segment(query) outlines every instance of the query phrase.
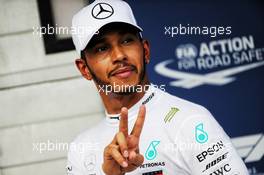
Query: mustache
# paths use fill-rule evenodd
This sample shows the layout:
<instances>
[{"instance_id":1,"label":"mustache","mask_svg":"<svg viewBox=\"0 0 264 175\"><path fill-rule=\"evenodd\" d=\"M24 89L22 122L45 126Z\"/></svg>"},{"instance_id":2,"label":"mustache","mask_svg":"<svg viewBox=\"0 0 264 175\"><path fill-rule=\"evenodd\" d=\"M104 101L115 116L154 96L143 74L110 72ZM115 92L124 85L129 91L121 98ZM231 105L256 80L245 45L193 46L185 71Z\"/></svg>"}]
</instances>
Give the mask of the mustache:
<instances>
[{"instance_id":1,"label":"mustache","mask_svg":"<svg viewBox=\"0 0 264 175\"><path fill-rule=\"evenodd\" d=\"M125 62L120 62L118 63L117 63L115 67L113 67L115 68L111 70L108 74L108 78L113 75L113 73L117 71L119 69L125 67L130 67L131 69L136 71L136 74L138 72L136 66L132 64Z\"/></svg>"}]
</instances>

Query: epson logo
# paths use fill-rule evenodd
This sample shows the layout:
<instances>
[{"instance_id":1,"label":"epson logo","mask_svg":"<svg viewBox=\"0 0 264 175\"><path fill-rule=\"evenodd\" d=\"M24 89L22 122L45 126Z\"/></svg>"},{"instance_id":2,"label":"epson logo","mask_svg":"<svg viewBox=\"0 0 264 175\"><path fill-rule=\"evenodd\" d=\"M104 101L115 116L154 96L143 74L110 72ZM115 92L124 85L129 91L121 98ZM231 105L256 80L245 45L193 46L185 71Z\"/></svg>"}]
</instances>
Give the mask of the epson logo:
<instances>
[{"instance_id":1,"label":"epson logo","mask_svg":"<svg viewBox=\"0 0 264 175\"><path fill-rule=\"evenodd\" d=\"M196 156L199 162L201 162L207 158L207 156L209 156L213 155L217 152L224 148L225 147L222 141L220 141L210 147L205 151L204 151L198 155Z\"/></svg>"},{"instance_id":2,"label":"epson logo","mask_svg":"<svg viewBox=\"0 0 264 175\"><path fill-rule=\"evenodd\" d=\"M226 151L226 153L220 156L219 157L208 164L206 165L206 169L202 171L204 172L217 164L227 158L228 151L227 153Z\"/></svg>"},{"instance_id":3,"label":"epson logo","mask_svg":"<svg viewBox=\"0 0 264 175\"><path fill-rule=\"evenodd\" d=\"M208 175L224 175L226 171L227 172L231 171L231 168L229 164L225 164L225 165L213 172Z\"/></svg>"}]
</instances>

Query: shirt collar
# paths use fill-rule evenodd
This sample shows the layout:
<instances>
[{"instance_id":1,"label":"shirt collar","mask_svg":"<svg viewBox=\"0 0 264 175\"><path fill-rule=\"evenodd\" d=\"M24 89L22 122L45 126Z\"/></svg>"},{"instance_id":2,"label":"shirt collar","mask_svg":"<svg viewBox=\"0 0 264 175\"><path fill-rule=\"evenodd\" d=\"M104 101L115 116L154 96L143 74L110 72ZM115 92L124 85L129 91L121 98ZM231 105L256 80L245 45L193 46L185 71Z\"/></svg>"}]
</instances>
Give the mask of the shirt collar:
<instances>
[{"instance_id":1,"label":"shirt collar","mask_svg":"<svg viewBox=\"0 0 264 175\"><path fill-rule=\"evenodd\" d=\"M128 122L129 122L136 118L138 114L140 106L143 104L146 106L147 109L153 102L156 95L157 96L156 92L156 88L151 84L150 84L148 89L142 98L135 104L130 108L128 110ZM106 110L105 109L106 120L107 124L109 124L113 126L118 126L119 124L119 118L120 114L108 114Z\"/></svg>"}]
</instances>

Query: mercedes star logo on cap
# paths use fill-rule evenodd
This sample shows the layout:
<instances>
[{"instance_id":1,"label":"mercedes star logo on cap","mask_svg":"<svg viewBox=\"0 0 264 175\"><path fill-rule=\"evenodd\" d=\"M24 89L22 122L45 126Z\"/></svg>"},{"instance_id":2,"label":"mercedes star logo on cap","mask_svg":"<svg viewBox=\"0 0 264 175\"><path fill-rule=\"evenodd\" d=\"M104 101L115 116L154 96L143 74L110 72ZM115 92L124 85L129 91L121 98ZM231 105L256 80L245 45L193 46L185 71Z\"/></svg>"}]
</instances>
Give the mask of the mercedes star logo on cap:
<instances>
[{"instance_id":1,"label":"mercedes star logo on cap","mask_svg":"<svg viewBox=\"0 0 264 175\"><path fill-rule=\"evenodd\" d=\"M95 5L92 10L92 16L97 19L105 19L113 15L114 11L113 7L110 5L106 3L99 3Z\"/></svg>"}]
</instances>

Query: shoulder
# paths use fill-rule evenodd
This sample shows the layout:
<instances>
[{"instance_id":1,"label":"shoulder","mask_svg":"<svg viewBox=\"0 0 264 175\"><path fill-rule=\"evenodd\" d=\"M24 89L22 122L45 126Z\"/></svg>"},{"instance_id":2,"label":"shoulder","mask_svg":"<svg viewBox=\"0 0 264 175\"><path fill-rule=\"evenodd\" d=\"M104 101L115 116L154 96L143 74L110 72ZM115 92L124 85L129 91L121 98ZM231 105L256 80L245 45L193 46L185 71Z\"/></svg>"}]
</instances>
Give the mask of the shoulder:
<instances>
[{"instance_id":1,"label":"shoulder","mask_svg":"<svg viewBox=\"0 0 264 175\"><path fill-rule=\"evenodd\" d=\"M164 116L165 122L164 126L168 133L173 133L173 138L177 137L177 139L181 139L192 142L194 141L196 142L198 138L195 138L195 132L203 129L209 133L210 133L210 138L208 135L208 139L213 137L215 135L222 133L223 137L226 136L224 131L217 121L215 119L211 113L204 107L200 105L170 94L163 91L161 97L162 104L163 104L165 109L166 108ZM207 135L200 135L200 139Z\"/></svg>"},{"instance_id":2,"label":"shoulder","mask_svg":"<svg viewBox=\"0 0 264 175\"><path fill-rule=\"evenodd\" d=\"M178 151L179 155L186 164L188 171L195 175L208 174L211 169L211 174L225 171L226 172L232 171L233 172L240 172L240 174L248 174L245 166L242 160L237 153L231 142L229 137L224 130L209 111L203 106L199 105L169 94L167 93L163 93L164 102L167 106L171 106L175 105L178 109L178 111L175 115L171 121L164 124L165 129L172 140L173 144ZM217 164L214 163L217 161Z\"/></svg>"},{"instance_id":3,"label":"shoulder","mask_svg":"<svg viewBox=\"0 0 264 175\"><path fill-rule=\"evenodd\" d=\"M166 92L159 89L157 91L160 95L160 102L164 108L168 107L169 108L176 108L178 112L177 113L177 118L179 118L183 120L185 120L190 117L196 114L207 115L211 115L209 111L204 107L203 106L187 100L173 95L167 92Z\"/></svg>"},{"instance_id":4,"label":"shoulder","mask_svg":"<svg viewBox=\"0 0 264 175\"><path fill-rule=\"evenodd\" d=\"M104 125L104 120L103 120L98 123L83 131L76 136L72 142L73 143L80 143L89 142L93 142L98 139L99 134L103 131Z\"/></svg>"}]
</instances>

